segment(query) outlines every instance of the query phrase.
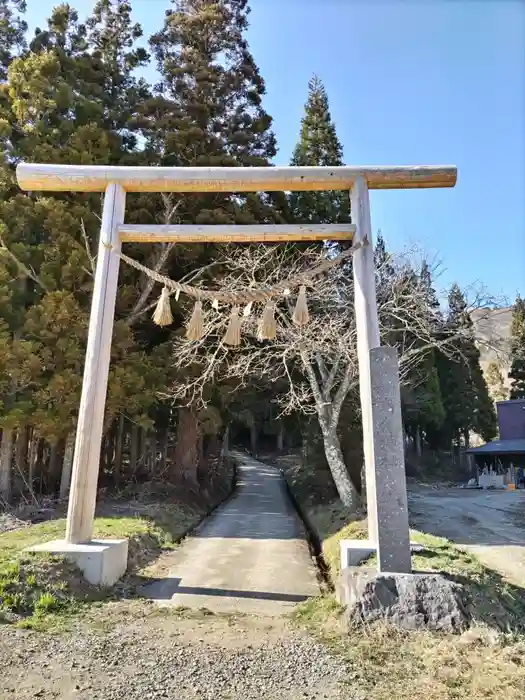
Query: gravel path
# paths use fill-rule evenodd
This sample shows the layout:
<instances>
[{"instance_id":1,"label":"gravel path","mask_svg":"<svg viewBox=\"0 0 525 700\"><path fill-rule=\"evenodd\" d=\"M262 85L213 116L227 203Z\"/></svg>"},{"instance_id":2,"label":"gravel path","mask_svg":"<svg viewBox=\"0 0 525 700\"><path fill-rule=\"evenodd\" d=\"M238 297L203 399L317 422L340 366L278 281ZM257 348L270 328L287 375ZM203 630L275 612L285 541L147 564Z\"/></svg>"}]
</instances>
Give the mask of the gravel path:
<instances>
[{"instance_id":1,"label":"gravel path","mask_svg":"<svg viewBox=\"0 0 525 700\"><path fill-rule=\"evenodd\" d=\"M486 565L498 571L513 583L523 586L525 579L525 491L514 492L489 490L450 489L420 490L409 493L409 501L411 520L418 529L449 539L458 545L474 554Z\"/></svg>"},{"instance_id":2,"label":"gravel path","mask_svg":"<svg viewBox=\"0 0 525 700\"><path fill-rule=\"evenodd\" d=\"M165 618L157 616L116 625L110 632L96 631L89 626L72 633L52 635L8 628L0 629L0 697L21 700L40 698L47 700L143 700L172 698L179 700L291 700L352 699L345 681L349 678L348 667L308 635L290 628L285 622L248 617L235 619L214 616L197 619L176 619L168 614Z\"/></svg>"},{"instance_id":3,"label":"gravel path","mask_svg":"<svg viewBox=\"0 0 525 700\"><path fill-rule=\"evenodd\" d=\"M164 604L197 609L204 606L215 612L238 612L268 615L279 615L290 610L299 602L320 594L316 569L310 553L303 527L287 495L284 479L278 469L261 463L246 455L237 454L238 468L237 490L234 496L203 523L201 527L163 562L170 568L168 576L144 588L143 593L150 598Z\"/></svg>"}]
</instances>

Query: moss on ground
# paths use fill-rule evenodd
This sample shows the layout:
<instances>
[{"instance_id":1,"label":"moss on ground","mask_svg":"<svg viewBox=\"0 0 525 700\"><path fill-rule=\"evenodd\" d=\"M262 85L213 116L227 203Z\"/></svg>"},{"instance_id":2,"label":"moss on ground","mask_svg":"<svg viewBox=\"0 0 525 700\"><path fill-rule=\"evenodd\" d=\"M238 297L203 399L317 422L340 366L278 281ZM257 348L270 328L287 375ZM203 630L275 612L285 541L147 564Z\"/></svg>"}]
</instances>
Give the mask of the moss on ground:
<instances>
[{"instance_id":1,"label":"moss on ground","mask_svg":"<svg viewBox=\"0 0 525 700\"><path fill-rule=\"evenodd\" d=\"M89 603L111 599L124 592L128 595L134 594L139 583L143 583L151 564L165 551L175 548L187 532L197 525L205 514L203 511L180 505L161 504L135 517L127 515L95 518L94 537L129 539L128 570L126 576L115 589L104 589L93 586L86 582L77 568L63 558L39 553L27 553L26 549L36 544L64 537L66 521L62 519L37 524L17 530L0 534L0 622L14 623L26 627L43 627L58 615L67 616L80 611Z\"/></svg>"}]
</instances>

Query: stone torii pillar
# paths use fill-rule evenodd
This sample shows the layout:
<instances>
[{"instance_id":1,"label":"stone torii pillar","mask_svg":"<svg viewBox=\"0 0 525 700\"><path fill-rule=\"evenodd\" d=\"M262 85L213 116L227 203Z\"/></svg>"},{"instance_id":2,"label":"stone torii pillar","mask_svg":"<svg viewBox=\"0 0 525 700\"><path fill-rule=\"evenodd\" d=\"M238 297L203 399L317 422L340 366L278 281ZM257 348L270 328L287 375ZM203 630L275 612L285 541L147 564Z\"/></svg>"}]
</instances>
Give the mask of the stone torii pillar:
<instances>
[{"instance_id":1,"label":"stone torii pillar","mask_svg":"<svg viewBox=\"0 0 525 700\"><path fill-rule=\"evenodd\" d=\"M222 167L157 168L153 167L54 165L26 163L17 166L18 183L24 191L77 192L104 192L103 215L92 302L82 393L78 420L65 540L39 545L36 549L62 554L74 560L91 583L111 585L125 572L127 561L127 541L92 540L101 445L119 265L121 242L259 242L343 240L353 238L369 242L354 254L355 305L369 527L368 549L379 552L380 568L403 571L410 567L410 553L402 445L397 358L389 350L380 348L369 197L368 189L393 189L454 187L458 170L453 166ZM182 226L125 225L125 192L202 192L319 191L324 190L350 190L353 224L327 225ZM392 489L396 508L389 508L387 486Z\"/></svg>"}]
</instances>

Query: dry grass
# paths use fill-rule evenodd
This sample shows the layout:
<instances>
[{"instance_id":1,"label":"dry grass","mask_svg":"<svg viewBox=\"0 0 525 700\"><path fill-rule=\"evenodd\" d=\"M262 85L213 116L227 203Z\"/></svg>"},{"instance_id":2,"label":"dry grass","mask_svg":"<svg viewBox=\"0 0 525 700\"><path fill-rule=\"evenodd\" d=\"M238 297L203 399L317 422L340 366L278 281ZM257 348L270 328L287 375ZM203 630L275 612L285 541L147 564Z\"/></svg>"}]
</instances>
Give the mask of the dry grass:
<instances>
[{"instance_id":1,"label":"dry grass","mask_svg":"<svg viewBox=\"0 0 525 700\"><path fill-rule=\"evenodd\" d=\"M457 548L446 540L412 530L411 537L425 546L425 551L413 556L413 570L440 571L462 582L471 598L476 621L472 629L460 636L447 635L428 632L407 632L382 624L348 629L342 610L333 597L325 596L299 606L295 614L296 621L318 635L349 662L352 669L349 692L355 700L404 700L417 697L426 697L435 700L521 700L525 699L525 590L508 583L499 573L485 567L473 556ZM366 520L352 520L338 502L307 508L307 517L322 541L324 557L334 581L339 573L339 540L344 539L362 539L366 537Z\"/></svg>"}]
</instances>

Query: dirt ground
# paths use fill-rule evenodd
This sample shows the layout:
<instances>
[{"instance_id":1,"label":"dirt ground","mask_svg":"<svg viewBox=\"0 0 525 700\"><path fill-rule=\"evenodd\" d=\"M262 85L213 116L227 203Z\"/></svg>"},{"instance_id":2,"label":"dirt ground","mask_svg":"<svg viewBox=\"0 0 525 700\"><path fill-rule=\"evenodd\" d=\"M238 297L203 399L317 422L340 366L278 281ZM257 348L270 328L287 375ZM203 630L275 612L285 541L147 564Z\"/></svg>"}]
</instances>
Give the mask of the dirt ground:
<instances>
[{"instance_id":1,"label":"dirt ground","mask_svg":"<svg viewBox=\"0 0 525 700\"><path fill-rule=\"evenodd\" d=\"M523 585L525 581L525 491L504 491L451 488L427 488L423 486L411 489L409 496L409 503L411 526L421 531L446 538L474 554L486 565L498 571L514 584Z\"/></svg>"}]
</instances>

